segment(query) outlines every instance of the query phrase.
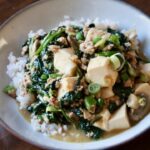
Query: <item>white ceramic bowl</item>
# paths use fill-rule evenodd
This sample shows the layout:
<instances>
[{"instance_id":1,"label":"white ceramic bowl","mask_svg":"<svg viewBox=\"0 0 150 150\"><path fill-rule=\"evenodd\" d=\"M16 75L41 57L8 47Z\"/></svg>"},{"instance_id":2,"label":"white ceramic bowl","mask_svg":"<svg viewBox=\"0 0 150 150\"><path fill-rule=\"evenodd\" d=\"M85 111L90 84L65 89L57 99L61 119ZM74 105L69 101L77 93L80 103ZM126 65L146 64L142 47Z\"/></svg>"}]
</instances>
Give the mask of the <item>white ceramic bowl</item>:
<instances>
[{"instance_id":1,"label":"white ceramic bowl","mask_svg":"<svg viewBox=\"0 0 150 150\"><path fill-rule=\"evenodd\" d=\"M6 72L7 58L10 51L12 51L16 54L20 55L20 51L21 43L26 39L27 33L31 30L36 30L40 28L47 30L51 27L56 26L59 22L63 20L63 15L68 15L73 17L77 19L81 17L89 18L93 18L98 17L102 20L107 18L114 21L118 21L123 28L136 28L138 32L139 38L143 44L143 49L146 54L150 56L150 20L144 14L128 5L118 1L104 0L43 0L19 12L14 16L2 25L0 29L0 116L1 124L10 131L22 139L27 141L33 144L44 148L67 149L87 149L102 149L117 145L129 140L142 133L142 132L150 127L150 115L148 115L141 121L137 125L126 131L120 134L110 138L93 142L83 143L71 143L63 142L48 138L37 132L33 131L29 123L25 121L19 112L18 107L15 101L6 95L2 91L4 86L8 84L9 80L5 73Z\"/></svg>"}]
</instances>

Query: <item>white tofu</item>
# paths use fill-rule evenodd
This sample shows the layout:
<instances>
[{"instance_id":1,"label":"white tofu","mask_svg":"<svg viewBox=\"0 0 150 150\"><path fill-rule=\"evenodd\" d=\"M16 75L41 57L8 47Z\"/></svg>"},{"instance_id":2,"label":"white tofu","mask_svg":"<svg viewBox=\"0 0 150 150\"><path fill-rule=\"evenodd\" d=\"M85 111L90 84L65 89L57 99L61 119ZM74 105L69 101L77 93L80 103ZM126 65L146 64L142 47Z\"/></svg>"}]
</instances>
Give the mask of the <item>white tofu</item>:
<instances>
[{"instance_id":1,"label":"white tofu","mask_svg":"<svg viewBox=\"0 0 150 150\"><path fill-rule=\"evenodd\" d=\"M58 91L58 99L60 100L66 93L74 90L74 87L76 83L77 79L77 77L66 77L62 79L61 78L60 87Z\"/></svg>"},{"instance_id":2,"label":"white tofu","mask_svg":"<svg viewBox=\"0 0 150 150\"><path fill-rule=\"evenodd\" d=\"M130 125L129 120L127 115L126 104L125 104L120 107L122 108L118 108L120 109L115 112L115 113L108 122L109 130L109 131L113 130L122 129L126 129L130 127Z\"/></svg>"},{"instance_id":3,"label":"white tofu","mask_svg":"<svg viewBox=\"0 0 150 150\"><path fill-rule=\"evenodd\" d=\"M149 77L150 75L150 63L147 63L141 66L141 72L142 72L148 75Z\"/></svg>"},{"instance_id":4,"label":"white tofu","mask_svg":"<svg viewBox=\"0 0 150 150\"><path fill-rule=\"evenodd\" d=\"M59 70L60 73L65 75L68 76L73 76L75 74L77 66L76 64L71 58L74 54L74 52L72 48L63 48L65 49L61 49L55 53L54 54L54 67Z\"/></svg>"},{"instance_id":5,"label":"white tofu","mask_svg":"<svg viewBox=\"0 0 150 150\"><path fill-rule=\"evenodd\" d=\"M106 57L102 56L97 56L99 57L96 57L90 60L89 64L88 64L86 77L87 81L90 81L91 82L100 84L102 87L110 87L114 85L116 81L118 76L118 72L114 70L110 62L110 59Z\"/></svg>"},{"instance_id":6,"label":"white tofu","mask_svg":"<svg viewBox=\"0 0 150 150\"><path fill-rule=\"evenodd\" d=\"M113 96L114 96L114 91L113 93L112 87L105 87L107 88L103 88L100 90L101 94L100 94L102 99L103 98L106 99L104 98L109 98Z\"/></svg>"},{"instance_id":7,"label":"white tofu","mask_svg":"<svg viewBox=\"0 0 150 150\"><path fill-rule=\"evenodd\" d=\"M107 110L109 109L105 109L100 113L101 119L97 121L93 124L93 125L106 131L108 131L109 130L108 121L110 119L111 115L109 111Z\"/></svg>"}]
</instances>

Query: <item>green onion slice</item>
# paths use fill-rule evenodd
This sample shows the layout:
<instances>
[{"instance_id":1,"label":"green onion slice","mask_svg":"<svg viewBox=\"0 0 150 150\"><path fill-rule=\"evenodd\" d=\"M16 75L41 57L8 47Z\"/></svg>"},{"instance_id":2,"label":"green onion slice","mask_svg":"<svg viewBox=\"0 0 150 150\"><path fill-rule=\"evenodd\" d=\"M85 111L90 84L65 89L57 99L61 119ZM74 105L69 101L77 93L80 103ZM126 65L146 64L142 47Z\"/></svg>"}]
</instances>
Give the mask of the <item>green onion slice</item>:
<instances>
[{"instance_id":1,"label":"green onion slice","mask_svg":"<svg viewBox=\"0 0 150 150\"><path fill-rule=\"evenodd\" d=\"M88 96L86 97L85 98L84 103L86 108L89 110L94 106L96 105L96 101L92 96Z\"/></svg>"},{"instance_id":2,"label":"green onion slice","mask_svg":"<svg viewBox=\"0 0 150 150\"><path fill-rule=\"evenodd\" d=\"M115 54L111 56L110 55L110 59L113 65L115 70L120 71L123 67L125 63L125 59L123 55L121 53L117 53Z\"/></svg>"},{"instance_id":3,"label":"green onion slice","mask_svg":"<svg viewBox=\"0 0 150 150\"><path fill-rule=\"evenodd\" d=\"M97 42L101 40L101 37L97 36L93 39L93 42L94 46Z\"/></svg>"},{"instance_id":4,"label":"green onion slice","mask_svg":"<svg viewBox=\"0 0 150 150\"><path fill-rule=\"evenodd\" d=\"M100 91L100 87L101 88L99 84L95 83L90 83L88 87L88 90L91 94L95 94Z\"/></svg>"}]
</instances>

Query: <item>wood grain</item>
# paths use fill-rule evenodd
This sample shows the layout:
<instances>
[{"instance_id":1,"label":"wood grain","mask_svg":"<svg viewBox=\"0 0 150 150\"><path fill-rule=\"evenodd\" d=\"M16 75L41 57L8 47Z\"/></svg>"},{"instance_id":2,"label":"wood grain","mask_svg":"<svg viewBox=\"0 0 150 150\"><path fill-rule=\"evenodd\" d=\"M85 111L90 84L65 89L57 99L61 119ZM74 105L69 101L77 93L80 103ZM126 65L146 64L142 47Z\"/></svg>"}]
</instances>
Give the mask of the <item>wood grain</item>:
<instances>
[{"instance_id":1,"label":"wood grain","mask_svg":"<svg viewBox=\"0 0 150 150\"><path fill-rule=\"evenodd\" d=\"M43 150L21 140L15 137L9 133L4 129L1 126L0 129L0 150ZM1 24L12 15L19 10L32 3L38 0L0 0L0 24ZM112 150L135 150L133 149L140 150L150 150L150 130L147 130L146 132L134 139L129 142L113 148L110 149ZM126 2L130 4L139 9L149 16L150 16L150 0L123 0Z\"/></svg>"}]
</instances>

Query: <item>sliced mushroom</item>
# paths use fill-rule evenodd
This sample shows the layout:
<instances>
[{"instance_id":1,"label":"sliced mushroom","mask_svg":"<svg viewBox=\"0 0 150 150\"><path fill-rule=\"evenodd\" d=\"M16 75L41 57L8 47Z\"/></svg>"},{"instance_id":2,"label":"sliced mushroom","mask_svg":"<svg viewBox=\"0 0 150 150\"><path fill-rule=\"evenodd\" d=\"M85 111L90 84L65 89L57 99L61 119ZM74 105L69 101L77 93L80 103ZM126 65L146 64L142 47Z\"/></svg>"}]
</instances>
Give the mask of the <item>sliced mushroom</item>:
<instances>
[{"instance_id":1,"label":"sliced mushroom","mask_svg":"<svg viewBox=\"0 0 150 150\"><path fill-rule=\"evenodd\" d=\"M127 101L127 106L130 108L135 109L139 108L140 105L139 105L137 96L133 94L130 94Z\"/></svg>"},{"instance_id":2,"label":"sliced mushroom","mask_svg":"<svg viewBox=\"0 0 150 150\"><path fill-rule=\"evenodd\" d=\"M134 110L132 109L129 113L131 121L132 120L137 121L143 118L146 114L150 112L150 85L148 83L145 83L141 84L137 87L135 91L135 95L137 95L139 97L138 102L140 106L138 109L134 109Z\"/></svg>"}]
</instances>

